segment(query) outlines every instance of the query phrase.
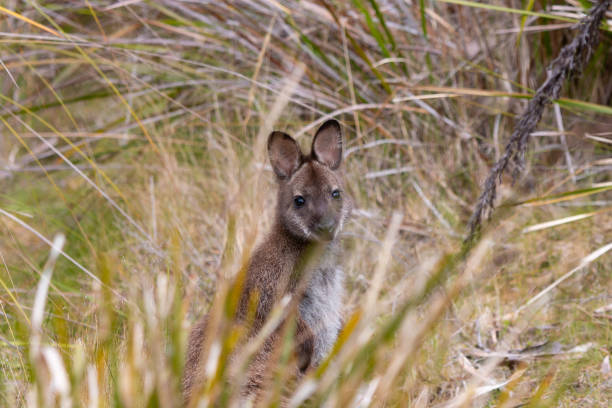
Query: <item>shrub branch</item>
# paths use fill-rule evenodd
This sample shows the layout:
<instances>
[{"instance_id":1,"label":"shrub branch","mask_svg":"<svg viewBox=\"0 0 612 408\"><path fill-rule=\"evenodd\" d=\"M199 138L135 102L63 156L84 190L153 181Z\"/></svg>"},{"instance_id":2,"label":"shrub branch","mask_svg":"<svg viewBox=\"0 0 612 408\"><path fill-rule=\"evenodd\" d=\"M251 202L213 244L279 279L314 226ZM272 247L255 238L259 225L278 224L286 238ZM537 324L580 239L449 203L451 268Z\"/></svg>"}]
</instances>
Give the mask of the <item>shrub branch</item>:
<instances>
[{"instance_id":1,"label":"shrub branch","mask_svg":"<svg viewBox=\"0 0 612 408\"><path fill-rule=\"evenodd\" d=\"M545 107L554 100L558 99L564 80L574 74L579 74L599 42L599 27L610 4L610 0L602 0L590 10L589 14L582 19L578 25L579 32L569 45L564 46L557 58L547 68L547 78L530 101L526 109L521 116L505 148L504 154L495 164L491 170L484 184L483 189L469 222L469 234L467 240L471 240L480 229L483 216L489 218L494 207L494 203L497 193L497 187L506 168L511 165L513 169L513 180L515 180L524 168L526 150L529 137L536 127L542 116Z\"/></svg>"}]
</instances>

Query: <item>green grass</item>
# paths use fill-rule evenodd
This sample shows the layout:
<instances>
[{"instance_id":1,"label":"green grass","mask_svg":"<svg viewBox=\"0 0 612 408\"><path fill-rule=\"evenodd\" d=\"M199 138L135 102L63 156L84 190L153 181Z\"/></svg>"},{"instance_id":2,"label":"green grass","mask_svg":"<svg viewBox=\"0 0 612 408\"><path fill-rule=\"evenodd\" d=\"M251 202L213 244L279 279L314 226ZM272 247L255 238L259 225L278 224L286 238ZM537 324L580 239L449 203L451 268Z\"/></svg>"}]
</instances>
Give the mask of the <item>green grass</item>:
<instances>
[{"instance_id":1,"label":"green grass","mask_svg":"<svg viewBox=\"0 0 612 408\"><path fill-rule=\"evenodd\" d=\"M206 312L228 314L236 300L233 280L256 241L270 225L274 203L274 181L263 152L257 151L260 128L268 126L299 136L300 144L308 145L313 131L302 131L324 115L336 112L345 132L347 192L354 198L357 210L345 229L343 267L347 276L346 328L329 360L296 384L286 381L293 359L287 348L275 370L274 394L260 405L277 406L281 394L291 399L306 384L313 384L303 406L513 406L609 406L612 389L610 374L600 369L611 348L611 311L595 312L612 302L612 259L608 253L593 259L529 307L521 308L592 253L608 244L611 228L610 153L611 128L612 41L608 25L601 28L601 42L582 76L566 82L560 103L567 145L560 140L554 110L547 110L529 147L526 173L516 183L503 179L497 211L472 246L463 243L466 225L486 174L502 150L527 99L545 78L545 68L574 33L558 24L576 22L553 7L577 14L582 2L365 1L339 2L138 2L113 5L76 1L10 2L0 8L0 255L0 406L178 407L186 339L191 324ZM217 339L224 349L202 393L210 405L239 406L235 380L244 373L226 359L241 335L222 319ZM32 321L37 289L52 270L41 326ZM591 217L525 234L524 228L592 211ZM527 356L526 347L558 342L564 353ZM58 261L37 234L51 241L61 232L67 239ZM365 307L377 266L382 272L382 284L370 307ZM306 65L290 96L282 93L298 62ZM402 216L396 238L386 239L394 213ZM521 354L522 362L494 359L495 352ZM565 160L566 148L577 171L574 183ZM270 120L270 110L287 96L278 118ZM584 352L565 352L592 343ZM57 351L60 365L48 365ZM391 257L380 257L390 247Z\"/></svg>"}]
</instances>

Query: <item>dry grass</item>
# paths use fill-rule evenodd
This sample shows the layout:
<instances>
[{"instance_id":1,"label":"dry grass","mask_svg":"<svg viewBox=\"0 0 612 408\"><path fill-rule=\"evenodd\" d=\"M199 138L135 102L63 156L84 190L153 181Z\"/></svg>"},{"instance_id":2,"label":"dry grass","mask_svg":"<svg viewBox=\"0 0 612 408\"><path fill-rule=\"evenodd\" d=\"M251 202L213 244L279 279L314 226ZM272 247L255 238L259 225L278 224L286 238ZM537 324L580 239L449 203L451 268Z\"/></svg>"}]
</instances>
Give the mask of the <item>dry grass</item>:
<instances>
[{"instance_id":1,"label":"dry grass","mask_svg":"<svg viewBox=\"0 0 612 408\"><path fill-rule=\"evenodd\" d=\"M517 116L546 75L544 69L573 37L571 26L584 14L586 1L531 2L409 1L196 2L171 0L144 2L51 1L23 2L9 0L0 6L0 406L180 406L179 381L189 325L206 310L216 310L222 318L232 279L271 220L275 186L262 147L269 129L282 129L308 145L312 129L331 115L342 121L346 135L345 172L357 210L345 230L343 267L347 275L346 328L331 359L293 388L282 390L285 366L279 362L277 388L266 405L275 405L282 391L298 406L609 406L612 387L609 359L612 338L610 238L611 234L612 44L609 10L599 46L581 76L567 82L556 109L547 109L529 145L525 175L514 184L505 179L497 192L499 208L476 242L463 244L467 222L489 169L501 155ZM226 366L225 357L238 333L221 331L216 340L222 347L202 394L210 405L237 406L227 374L241 375L240 368Z\"/></svg>"}]
</instances>

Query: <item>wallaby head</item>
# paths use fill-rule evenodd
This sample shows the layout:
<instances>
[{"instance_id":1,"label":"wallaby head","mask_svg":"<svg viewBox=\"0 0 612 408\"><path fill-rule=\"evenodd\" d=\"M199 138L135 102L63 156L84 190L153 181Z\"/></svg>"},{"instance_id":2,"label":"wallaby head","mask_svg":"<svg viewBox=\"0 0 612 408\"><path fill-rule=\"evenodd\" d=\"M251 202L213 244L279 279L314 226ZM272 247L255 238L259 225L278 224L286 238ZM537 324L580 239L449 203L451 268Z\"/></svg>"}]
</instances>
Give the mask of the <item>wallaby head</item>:
<instances>
[{"instance_id":1,"label":"wallaby head","mask_svg":"<svg viewBox=\"0 0 612 408\"><path fill-rule=\"evenodd\" d=\"M328 120L318 130L313 140L310 155L304 155L296 141L287 134L275 131L270 134L268 141L268 155L279 185L277 208L277 221L284 230L294 237L308 242L315 241L322 242L334 240L341 229L350 212L352 205L350 198L344 193L342 173L340 169L342 158L342 134L340 124L335 120Z\"/></svg>"}]
</instances>

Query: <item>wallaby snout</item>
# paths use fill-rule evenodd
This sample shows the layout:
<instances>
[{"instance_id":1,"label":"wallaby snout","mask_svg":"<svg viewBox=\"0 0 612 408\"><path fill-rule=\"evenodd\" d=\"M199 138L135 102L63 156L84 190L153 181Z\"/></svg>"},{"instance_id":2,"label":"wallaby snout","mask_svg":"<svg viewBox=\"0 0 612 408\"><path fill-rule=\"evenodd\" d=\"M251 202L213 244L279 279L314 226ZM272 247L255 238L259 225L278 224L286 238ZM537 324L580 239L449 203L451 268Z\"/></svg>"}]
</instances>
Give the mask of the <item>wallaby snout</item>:
<instances>
[{"instance_id":1,"label":"wallaby snout","mask_svg":"<svg viewBox=\"0 0 612 408\"><path fill-rule=\"evenodd\" d=\"M313 233L317 240L322 241L330 241L335 237L337 226L338 228L342 212L338 213L334 208L325 203L319 205L319 208L317 209L313 218L314 223L311 229L312 229Z\"/></svg>"}]
</instances>

